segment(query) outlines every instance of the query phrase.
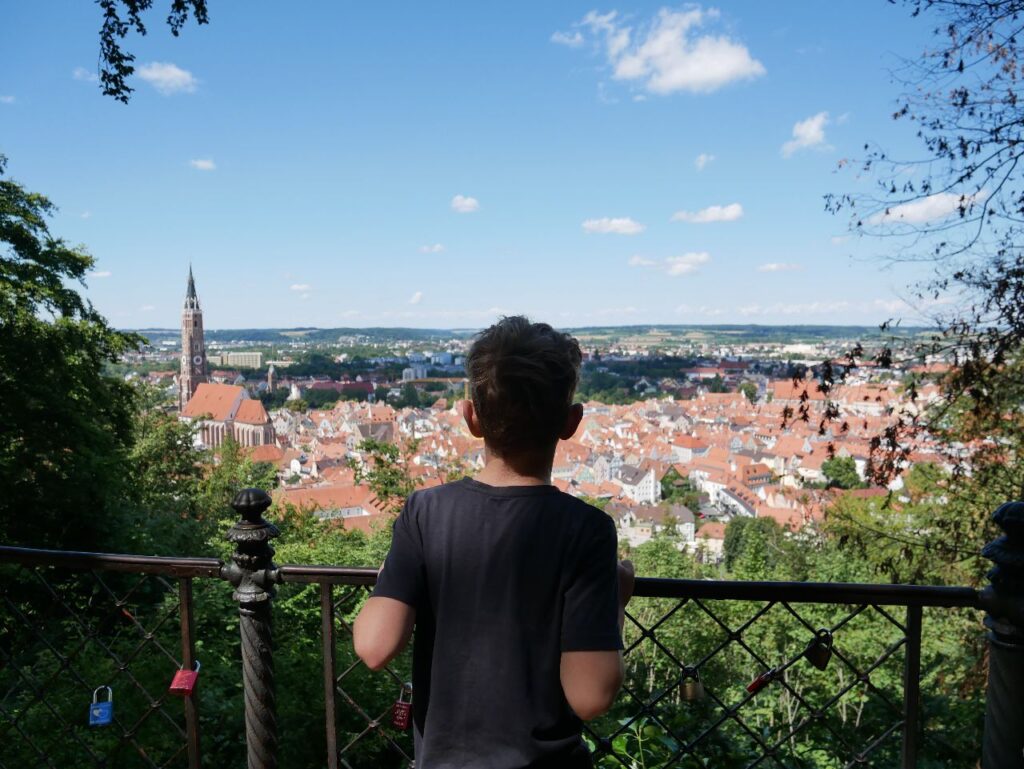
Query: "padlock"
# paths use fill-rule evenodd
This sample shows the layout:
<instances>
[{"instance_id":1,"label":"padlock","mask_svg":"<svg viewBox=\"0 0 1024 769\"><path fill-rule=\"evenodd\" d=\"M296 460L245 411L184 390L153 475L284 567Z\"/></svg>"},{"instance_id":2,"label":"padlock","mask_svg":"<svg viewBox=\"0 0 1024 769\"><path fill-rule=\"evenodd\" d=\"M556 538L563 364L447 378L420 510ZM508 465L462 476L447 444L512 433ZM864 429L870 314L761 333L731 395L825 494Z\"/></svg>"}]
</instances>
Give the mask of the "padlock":
<instances>
[{"instance_id":1,"label":"padlock","mask_svg":"<svg viewBox=\"0 0 1024 769\"><path fill-rule=\"evenodd\" d=\"M175 674L169 687L169 692L181 696L191 696L195 687L201 665L197 659L193 670L189 670L179 669Z\"/></svg>"},{"instance_id":2,"label":"padlock","mask_svg":"<svg viewBox=\"0 0 1024 769\"><path fill-rule=\"evenodd\" d=\"M392 724L396 729L403 730L407 729L410 723L412 706L412 695L413 689L412 684L407 682L402 687L398 700L393 704L392 711Z\"/></svg>"},{"instance_id":3,"label":"padlock","mask_svg":"<svg viewBox=\"0 0 1024 769\"><path fill-rule=\"evenodd\" d=\"M694 701L703 699L705 695L703 684L700 679L699 673L696 668L688 667L683 669L683 678L680 683L680 696L683 701Z\"/></svg>"},{"instance_id":4,"label":"padlock","mask_svg":"<svg viewBox=\"0 0 1024 769\"><path fill-rule=\"evenodd\" d=\"M92 703L90 706L88 722L90 726L103 726L111 724L113 717L113 698L111 686L99 686L94 691ZM99 701L99 693L105 689L106 691L106 701Z\"/></svg>"},{"instance_id":5,"label":"padlock","mask_svg":"<svg viewBox=\"0 0 1024 769\"><path fill-rule=\"evenodd\" d=\"M776 668L771 668L760 675L745 688L748 692L755 694L761 690L771 682L776 676Z\"/></svg>"},{"instance_id":6,"label":"padlock","mask_svg":"<svg viewBox=\"0 0 1024 769\"><path fill-rule=\"evenodd\" d=\"M817 631L814 639L808 645L802 655L815 667L820 670L825 670L832 654L833 638L832 634L828 629L822 628Z\"/></svg>"}]
</instances>

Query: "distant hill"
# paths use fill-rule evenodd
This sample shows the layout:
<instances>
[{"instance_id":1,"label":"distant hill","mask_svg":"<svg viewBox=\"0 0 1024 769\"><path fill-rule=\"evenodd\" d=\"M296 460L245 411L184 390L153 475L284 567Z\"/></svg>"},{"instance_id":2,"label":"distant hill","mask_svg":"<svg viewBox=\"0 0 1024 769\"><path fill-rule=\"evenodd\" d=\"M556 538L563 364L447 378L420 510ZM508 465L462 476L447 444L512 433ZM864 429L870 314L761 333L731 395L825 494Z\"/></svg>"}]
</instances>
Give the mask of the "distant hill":
<instances>
[{"instance_id":1,"label":"distant hill","mask_svg":"<svg viewBox=\"0 0 1024 769\"><path fill-rule=\"evenodd\" d=\"M221 342L242 341L261 343L287 343L301 340L316 344L335 344L342 338L358 338L363 341L378 342L403 340L424 341L440 341L471 336L477 330L440 330L405 328L330 328L299 327L280 329L204 329L204 340ZM147 328L143 329L127 329L145 336L154 345L166 339L180 339L180 329Z\"/></svg>"},{"instance_id":2,"label":"distant hill","mask_svg":"<svg viewBox=\"0 0 1024 769\"><path fill-rule=\"evenodd\" d=\"M590 326L565 329L583 340L596 342L601 341L652 345L660 342L683 341L730 344L771 343L812 343L831 340L869 340L895 336L907 338L932 333L932 329L920 327L899 327L888 329L883 333L875 326L779 325L664 325ZM471 337L479 329L362 328L331 328L298 327L294 328L246 329L204 329L206 341L229 342L248 342L268 344L286 344L300 339L315 344L338 344L340 339L368 342L409 341L434 342ZM150 328L146 329L130 329L146 337L154 344L180 337L180 329Z\"/></svg>"}]
</instances>

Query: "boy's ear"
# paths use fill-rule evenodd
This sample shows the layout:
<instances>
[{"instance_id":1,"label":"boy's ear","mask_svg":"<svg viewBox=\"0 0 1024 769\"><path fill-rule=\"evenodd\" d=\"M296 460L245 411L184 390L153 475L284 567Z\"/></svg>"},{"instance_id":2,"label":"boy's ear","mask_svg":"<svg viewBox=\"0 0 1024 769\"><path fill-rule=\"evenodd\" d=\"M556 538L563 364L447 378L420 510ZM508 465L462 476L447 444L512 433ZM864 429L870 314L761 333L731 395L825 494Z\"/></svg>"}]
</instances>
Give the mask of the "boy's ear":
<instances>
[{"instance_id":1,"label":"boy's ear","mask_svg":"<svg viewBox=\"0 0 1024 769\"><path fill-rule=\"evenodd\" d=\"M577 430L583 418L583 405L579 403L575 403L570 406L565 425L559 436L561 440L567 440L573 437Z\"/></svg>"},{"instance_id":2,"label":"boy's ear","mask_svg":"<svg viewBox=\"0 0 1024 769\"><path fill-rule=\"evenodd\" d=\"M483 438L483 433L473 405L472 400L467 398L462 401L462 414L469 430L472 435L477 438Z\"/></svg>"}]
</instances>

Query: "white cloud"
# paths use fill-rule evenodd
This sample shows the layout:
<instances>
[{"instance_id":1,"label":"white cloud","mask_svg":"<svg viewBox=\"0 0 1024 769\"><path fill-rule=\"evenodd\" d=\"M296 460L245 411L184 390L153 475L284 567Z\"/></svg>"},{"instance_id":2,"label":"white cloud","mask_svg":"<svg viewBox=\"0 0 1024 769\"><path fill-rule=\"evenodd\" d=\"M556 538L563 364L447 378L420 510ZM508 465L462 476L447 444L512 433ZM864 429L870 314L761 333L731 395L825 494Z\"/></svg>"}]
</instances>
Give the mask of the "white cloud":
<instances>
[{"instance_id":1,"label":"white cloud","mask_svg":"<svg viewBox=\"0 0 1024 769\"><path fill-rule=\"evenodd\" d=\"M306 292L311 290L312 286L309 284L293 284L289 287L291 291L300 292Z\"/></svg>"},{"instance_id":2,"label":"white cloud","mask_svg":"<svg viewBox=\"0 0 1024 769\"><path fill-rule=\"evenodd\" d=\"M736 221L743 216L743 209L740 203L734 203L725 206L713 205L696 212L678 211L671 217L671 221L680 221L692 223L707 223Z\"/></svg>"},{"instance_id":3,"label":"white cloud","mask_svg":"<svg viewBox=\"0 0 1024 769\"><path fill-rule=\"evenodd\" d=\"M710 163L715 160L715 156L713 154L701 153L695 158L695 166L698 171L702 171Z\"/></svg>"},{"instance_id":4,"label":"white cloud","mask_svg":"<svg viewBox=\"0 0 1024 769\"><path fill-rule=\"evenodd\" d=\"M309 293L304 293L299 296L300 300L305 300L309 299L310 295Z\"/></svg>"},{"instance_id":5,"label":"white cloud","mask_svg":"<svg viewBox=\"0 0 1024 769\"><path fill-rule=\"evenodd\" d=\"M452 198L451 207L454 211L461 213L469 213L477 211L480 206L478 200L472 197L457 194Z\"/></svg>"},{"instance_id":6,"label":"white cloud","mask_svg":"<svg viewBox=\"0 0 1024 769\"><path fill-rule=\"evenodd\" d=\"M148 312L152 311L156 309L156 307L157 306L148 304L140 307L140 311L144 312Z\"/></svg>"},{"instance_id":7,"label":"white cloud","mask_svg":"<svg viewBox=\"0 0 1024 769\"><path fill-rule=\"evenodd\" d=\"M857 308L850 301L816 301L809 303L777 303L767 306L756 304L749 305L737 308L738 313L745 316L760 315L801 315L827 313L833 313Z\"/></svg>"},{"instance_id":8,"label":"white cloud","mask_svg":"<svg viewBox=\"0 0 1024 769\"><path fill-rule=\"evenodd\" d=\"M804 120L796 122L792 130L793 138L785 143L781 149L782 155L787 158L800 149L813 148L827 149L824 127L829 123L828 111L822 111Z\"/></svg>"},{"instance_id":9,"label":"white cloud","mask_svg":"<svg viewBox=\"0 0 1024 769\"><path fill-rule=\"evenodd\" d=\"M848 240L848 236L834 236L830 238L831 244L836 246L841 245Z\"/></svg>"},{"instance_id":10,"label":"white cloud","mask_svg":"<svg viewBox=\"0 0 1024 769\"><path fill-rule=\"evenodd\" d=\"M409 300L408 303L414 305L419 304L423 297L423 291L416 291Z\"/></svg>"},{"instance_id":11,"label":"white cloud","mask_svg":"<svg viewBox=\"0 0 1024 769\"><path fill-rule=\"evenodd\" d=\"M81 219L86 220L90 218L91 218L92 214L90 211L86 211L84 212L83 212L79 215Z\"/></svg>"},{"instance_id":12,"label":"white cloud","mask_svg":"<svg viewBox=\"0 0 1024 769\"><path fill-rule=\"evenodd\" d=\"M632 255L627 262L630 267L642 267L653 266L657 263L653 260L639 255Z\"/></svg>"},{"instance_id":13,"label":"white cloud","mask_svg":"<svg viewBox=\"0 0 1024 769\"><path fill-rule=\"evenodd\" d=\"M72 71L72 76L75 80L95 83L99 81L99 79L97 74L83 67L79 66Z\"/></svg>"},{"instance_id":14,"label":"white cloud","mask_svg":"<svg viewBox=\"0 0 1024 769\"><path fill-rule=\"evenodd\" d=\"M217 169L214 160L209 158L205 158L203 159L193 159L189 160L189 165L197 170L206 171L211 171Z\"/></svg>"},{"instance_id":15,"label":"white cloud","mask_svg":"<svg viewBox=\"0 0 1024 769\"><path fill-rule=\"evenodd\" d=\"M963 196L953 193L941 192L910 202L894 206L869 218L868 222L872 224L891 223L921 224L945 218L959 211L961 206L970 207L978 196Z\"/></svg>"},{"instance_id":16,"label":"white cloud","mask_svg":"<svg viewBox=\"0 0 1024 769\"><path fill-rule=\"evenodd\" d=\"M702 305L698 307L694 307L686 304L680 304L675 309L675 313L680 314L693 315L711 317L716 317L725 314L725 310L718 307L713 307L706 305Z\"/></svg>"},{"instance_id":17,"label":"white cloud","mask_svg":"<svg viewBox=\"0 0 1024 769\"><path fill-rule=\"evenodd\" d=\"M646 90L660 95L681 91L704 93L713 91L735 81L755 78L765 74L765 67L752 57L746 46L723 35L699 34L698 30L707 22L717 20L720 13L716 10L690 6L680 10L662 8L654 19L637 29L623 24L615 10L602 15L591 10L576 26L594 37L603 40L605 54L615 79L641 82Z\"/></svg>"},{"instance_id":18,"label":"white cloud","mask_svg":"<svg viewBox=\"0 0 1024 769\"><path fill-rule=\"evenodd\" d=\"M692 273L698 270L700 266L710 261L710 255L706 252L689 252L682 255L669 257L665 261L667 272L670 276L675 277Z\"/></svg>"},{"instance_id":19,"label":"white cloud","mask_svg":"<svg viewBox=\"0 0 1024 769\"><path fill-rule=\"evenodd\" d=\"M419 247L419 253L439 253L444 252L445 248L441 243L436 243L432 245L423 245Z\"/></svg>"},{"instance_id":20,"label":"white cloud","mask_svg":"<svg viewBox=\"0 0 1024 769\"><path fill-rule=\"evenodd\" d=\"M793 263L768 263L760 265L757 269L761 272L774 272L791 271L800 269L800 265Z\"/></svg>"},{"instance_id":21,"label":"white cloud","mask_svg":"<svg viewBox=\"0 0 1024 769\"><path fill-rule=\"evenodd\" d=\"M588 233L631 235L639 234L645 230L645 226L628 217L612 218L605 217L585 220L582 224L582 228Z\"/></svg>"},{"instance_id":22,"label":"white cloud","mask_svg":"<svg viewBox=\"0 0 1024 769\"><path fill-rule=\"evenodd\" d=\"M627 315L634 315L640 311L635 306L625 306L623 307L618 307L600 308L590 313L586 314L590 316L601 317Z\"/></svg>"},{"instance_id":23,"label":"white cloud","mask_svg":"<svg viewBox=\"0 0 1024 769\"><path fill-rule=\"evenodd\" d=\"M571 33L557 31L551 35L551 42L573 48L577 48L583 45L584 39L580 32L577 30Z\"/></svg>"},{"instance_id":24,"label":"white cloud","mask_svg":"<svg viewBox=\"0 0 1024 769\"><path fill-rule=\"evenodd\" d=\"M0 103L5 104L13 104L16 100L13 95L0 95Z\"/></svg>"},{"instance_id":25,"label":"white cloud","mask_svg":"<svg viewBox=\"0 0 1024 769\"><path fill-rule=\"evenodd\" d=\"M112 272L108 270L101 270L97 271L92 271L87 274L89 278L106 278L111 276Z\"/></svg>"},{"instance_id":26,"label":"white cloud","mask_svg":"<svg viewBox=\"0 0 1024 769\"><path fill-rule=\"evenodd\" d=\"M907 303L901 299L887 300L875 299L872 304L873 308L881 309L889 313L905 312L911 309Z\"/></svg>"},{"instance_id":27,"label":"white cloud","mask_svg":"<svg viewBox=\"0 0 1024 769\"><path fill-rule=\"evenodd\" d=\"M165 62L152 62L138 68L137 72L140 78L150 84L161 94L168 95L180 92L193 92L197 89L198 81L189 71L180 68L173 63Z\"/></svg>"},{"instance_id":28,"label":"white cloud","mask_svg":"<svg viewBox=\"0 0 1024 769\"><path fill-rule=\"evenodd\" d=\"M663 260L654 260L638 255L634 255L627 262L629 266L634 267L653 268L665 272L672 277L677 277L695 272L703 265L709 262L711 258L709 252L688 252L681 255L671 256Z\"/></svg>"}]
</instances>

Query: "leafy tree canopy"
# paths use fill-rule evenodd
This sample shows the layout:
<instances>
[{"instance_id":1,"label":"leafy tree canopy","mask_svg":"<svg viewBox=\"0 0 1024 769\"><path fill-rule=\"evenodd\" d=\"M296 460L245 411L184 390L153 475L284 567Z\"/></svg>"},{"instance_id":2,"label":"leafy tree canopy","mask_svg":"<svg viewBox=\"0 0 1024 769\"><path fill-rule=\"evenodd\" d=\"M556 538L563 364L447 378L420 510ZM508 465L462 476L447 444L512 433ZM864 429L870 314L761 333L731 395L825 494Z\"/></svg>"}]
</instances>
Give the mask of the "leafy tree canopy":
<instances>
[{"instance_id":1,"label":"leafy tree canopy","mask_svg":"<svg viewBox=\"0 0 1024 769\"><path fill-rule=\"evenodd\" d=\"M851 457L834 457L822 463L822 471L828 481L828 486L843 489L857 488L862 485L856 467L855 460Z\"/></svg>"},{"instance_id":2,"label":"leafy tree canopy","mask_svg":"<svg viewBox=\"0 0 1024 769\"><path fill-rule=\"evenodd\" d=\"M133 390L122 381L105 376L104 367L143 341L141 337L115 331L78 291L94 261L88 253L51 234L46 223L55 208L48 199L3 176L6 159L0 156L0 422L4 427L4 439L0 447L0 538L12 543L60 545L74 531L76 547L97 541L102 530L110 524L109 512L125 481L123 468L132 438Z\"/></svg>"},{"instance_id":3,"label":"leafy tree canopy","mask_svg":"<svg viewBox=\"0 0 1024 769\"><path fill-rule=\"evenodd\" d=\"M151 9L154 0L96 0L103 12L103 22L100 32L99 77L103 93L127 104L133 90L126 81L134 72L134 55L122 49L122 43L129 32L133 31L140 35L148 34L142 15ZM208 20L206 0L171 0L166 22L176 38L192 14L199 25L206 24Z\"/></svg>"},{"instance_id":4,"label":"leafy tree canopy","mask_svg":"<svg viewBox=\"0 0 1024 769\"><path fill-rule=\"evenodd\" d=\"M883 260L926 262L934 266L934 277L916 286L906 312L934 323L937 332L924 340L902 346L895 338L876 357L884 365L903 355L908 360L940 359L954 364L940 382L946 398L940 407L908 411L875 440L872 472L880 482L895 476L912 450L918 430L945 430L946 441L969 442L976 438L1001 438L1016 451L1020 429L1018 420L1001 420L1019 400L1024 318L1024 102L1018 97L1024 69L1024 0L902 0L914 16L932 24L934 44L920 56L907 60L895 76L904 89L892 118L912 125L922 145L920 157L894 157L883 147L866 144L864 157L852 166L875 183L873 191L828 195L826 208L847 215L854 234L878 237L886 247ZM956 460L985 461L990 457L961 455ZM838 377L825 370L826 389ZM917 391L912 384L906 395L914 401ZM950 421L950 411L968 418ZM982 425L984 435L972 429Z\"/></svg>"}]
</instances>

